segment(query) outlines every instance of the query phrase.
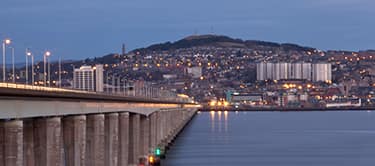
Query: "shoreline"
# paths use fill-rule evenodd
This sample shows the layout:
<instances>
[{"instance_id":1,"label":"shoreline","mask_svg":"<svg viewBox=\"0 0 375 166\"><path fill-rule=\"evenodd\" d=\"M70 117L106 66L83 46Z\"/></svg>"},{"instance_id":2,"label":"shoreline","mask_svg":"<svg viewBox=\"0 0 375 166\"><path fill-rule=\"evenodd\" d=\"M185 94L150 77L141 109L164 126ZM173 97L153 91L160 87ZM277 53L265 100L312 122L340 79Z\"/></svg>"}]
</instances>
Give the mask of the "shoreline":
<instances>
[{"instance_id":1,"label":"shoreline","mask_svg":"<svg viewBox=\"0 0 375 166\"><path fill-rule=\"evenodd\" d=\"M219 111L226 111L233 112L237 111L244 112L302 112L321 111L375 111L375 107L344 107L324 108L317 108L319 107L313 108L314 107L308 108L257 108L251 107L253 108L200 108L197 110L202 112Z\"/></svg>"}]
</instances>

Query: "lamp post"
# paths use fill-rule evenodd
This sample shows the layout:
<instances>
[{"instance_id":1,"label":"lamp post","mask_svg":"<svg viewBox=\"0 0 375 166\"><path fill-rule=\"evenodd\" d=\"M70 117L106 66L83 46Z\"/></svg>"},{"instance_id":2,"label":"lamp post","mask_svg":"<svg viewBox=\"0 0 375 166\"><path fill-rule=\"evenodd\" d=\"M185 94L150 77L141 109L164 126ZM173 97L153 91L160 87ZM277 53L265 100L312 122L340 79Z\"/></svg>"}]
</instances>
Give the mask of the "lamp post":
<instances>
[{"instance_id":1,"label":"lamp post","mask_svg":"<svg viewBox=\"0 0 375 166\"><path fill-rule=\"evenodd\" d=\"M28 64L28 57L31 57L31 67L32 73L31 71L32 79L32 85L34 85L34 59L33 55L29 49L27 49L26 52L26 84L29 84L28 75L28 67L29 69Z\"/></svg>"},{"instance_id":2,"label":"lamp post","mask_svg":"<svg viewBox=\"0 0 375 166\"><path fill-rule=\"evenodd\" d=\"M117 83L118 93L121 93L121 79L119 75L117 78L118 85Z\"/></svg>"},{"instance_id":3,"label":"lamp post","mask_svg":"<svg viewBox=\"0 0 375 166\"><path fill-rule=\"evenodd\" d=\"M47 51L45 52L43 58L44 56L44 69L43 67L44 71L44 75L43 73L44 79L44 86L46 86L47 77L46 62L46 58L51 55L51 52Z\"/></svg>"},{"instance_id":4,"label":"lamp post","mask_svg":"<svg viewBox=\"0 0 375 166\"><path fill-rule=\"evenodd\" d=\"M28 82L28 53L29 53L28 49L26 49L25 53L26 57L25 55L26 59L26 63L25 67L26 73L26 78L25 83L27 86Z\"/></svg>"},{"instance_id":5,"label":"lamp post","mask_svg":"<svg viewBox=\"0 0 375 166\"><path fill-rule=\"evenodd\" d=\"M15 83L15 69L14 58L14 54L15 50L14 47L11 47L11 51L12 55L11 53L12 57L12 82Z\"/></svg>"},{"instance_id":6,"label":"lamp post","mask_svg":"<svg viewBox=\"0 0 375 166\"><path fill-rule=\"evenodd\" d=\"M50 70L50 60L48 57L47 61L48 71L47 77L48 75L48 82L47 80L48 84L48 87L51 87L51 83Z\"/></svg>"},{"instance_id":7,"label":"lamp post","mask_svg":"<svg viewBox=\"0 0 375 166\"><path fill-rule=\"evenodd\" d=\"M61 76L61 57L59 57L59 88L61 88L62 81Z\"/></svg>"},{"instance_id":8,"label":"lamp post","mask_svg":"<svg viewBox=\"0 0 375 166\"><path fill-rule=\"evenodd\" d=\"M112 94L115 94L117 90L116 89L115 75L113 72L112 77L112 84L114 89L112 90Z\"/></svg>"},{"instance_id":9,"label":"lamp post","mask_svg":"<svg viewBox=\"0 0 375 166\"><path fill-rule=\"evenodd\" d=\"M11 40L9 39L5 39L5 41L4 39L2 43L3 53L3 82L7 81L6 80L6 69L5 65L6 61L5 63L6 49L6 45L7 45L11 44Z\"/></svg>"},{"instance_id":10,"label":"lamp post","mask_svg":"<svg viewBox=\"0 0 375 166\"><path fill-rule=\"evenodd\" d=\"M126 82L124 77L121 81L123 82L123 95L126 96Z\"/></svg>"},{"instance_id":11,"label":"lamp post","mask_svg":"<svg viewBox=\"0 0 375 166\"><path fill-rule=\"evenodd\" d=\"M110 72L106 71L106 93L109 93L109 73Z\"/></svg>"}]
</instances>

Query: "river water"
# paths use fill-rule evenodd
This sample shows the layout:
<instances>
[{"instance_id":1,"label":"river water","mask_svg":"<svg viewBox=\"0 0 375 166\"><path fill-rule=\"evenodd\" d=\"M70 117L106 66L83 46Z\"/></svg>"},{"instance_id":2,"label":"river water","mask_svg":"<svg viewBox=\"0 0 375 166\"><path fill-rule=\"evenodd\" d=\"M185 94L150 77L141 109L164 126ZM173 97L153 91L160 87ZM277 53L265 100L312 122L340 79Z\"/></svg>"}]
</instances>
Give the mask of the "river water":
<instances>
[{"instance_id":1,"label":"river water","mask_svg":"<svg viewBox=\"0 0 375 166\"><path fill-rule=\"evenodd\" d=\"M375 112L359 111L354 111L348 112L340 111L338 112L204 112L198 114L179 136L167 154L167 159L161 163L164 166L233 166L238 165L245 166L361 166L375 166Z\"/></svg>"}]
</instances>

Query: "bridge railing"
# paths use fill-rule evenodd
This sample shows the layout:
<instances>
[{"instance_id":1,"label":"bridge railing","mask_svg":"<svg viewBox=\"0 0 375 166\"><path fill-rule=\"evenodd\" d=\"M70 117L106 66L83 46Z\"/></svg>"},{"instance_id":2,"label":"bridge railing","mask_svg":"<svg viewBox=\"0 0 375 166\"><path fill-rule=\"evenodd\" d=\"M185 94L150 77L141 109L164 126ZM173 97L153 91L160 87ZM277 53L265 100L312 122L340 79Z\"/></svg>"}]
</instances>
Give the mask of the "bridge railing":
<instances>
[{"instance_id":1,"label":"bridge railing","mask_svg":"<svg viewBox=\"0 0 375 166\"><path fill-rule=\"evenodd\" d=\"M8 83L0 83L0 87L7 88L23 89L32 90L42 91L57 92L66 92L83 93L92 93L88 91L83 91L71 89L59 88L53 87L37 86L24 84Z\"/></svg>"},{"instance_id":2,"label":"bridge railing","mask_svg":"<svg viewBox=\"0 0 375 166\"><path fill-rule=\"evenodd\" d=\"M86 91L73 89L61 88L53 87L37 86L24 84L10 83L0 83L0 87L5 88L23 89L50 92L68 92L72 93L89 94L95 94L106 95L122 97L133 97L149 99L159 99L167 101L171 101L184 102L193 103L193 100L187 96L181 95L177 95L179 94L166 90L164 90L152 87L143 87L138 89L128 90L124 89L123 91L104 92Z\"/></svg>"}]
</instances>

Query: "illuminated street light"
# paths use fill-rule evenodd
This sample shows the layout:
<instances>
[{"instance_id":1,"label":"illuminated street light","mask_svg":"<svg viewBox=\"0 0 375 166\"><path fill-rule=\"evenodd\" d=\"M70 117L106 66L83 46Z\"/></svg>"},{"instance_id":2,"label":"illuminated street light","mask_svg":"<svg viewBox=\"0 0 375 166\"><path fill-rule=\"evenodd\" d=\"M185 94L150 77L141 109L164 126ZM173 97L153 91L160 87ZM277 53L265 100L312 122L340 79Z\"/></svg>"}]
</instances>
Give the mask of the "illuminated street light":
<instances>
[{"instance_id":1,"label":"illuminated street light","mask_svg":"<svg viewBox=\"0 0 375 166\"><path fill-rule=\"evenodd\" d=\"M28 67L29 69L28 64L28 57L31 57L31 67L32 73L31 71L32 77L32 85L34 85L34 57L30 50L28 49L26 49L26 84L28 84L29 83L28 78Z\"/></svg>"},{"instance_id":2,"label":"illuminated street light","mask_svg":"<svg viewBox=\"0 0 375 166\"><path fill-rule=\"evenodd\" d=\"M11 45L11 40L9 39L5 39L5 44L9 45L10 43Z\"/></svg>"},{"instance_id":3,"label":"illuminated street light","mask_svg":"<svg viewBox=\"0 0 375 166\"><path fill-rule=\"evenodd\" d=\"M5 65L6 61L5 63L6 49L6 45L7 45L11 44L11 40L9 39L5 39L5 41L4 39L2 43L3 53L3 82L7 81L6 80L6 69Z\"/></svg>"}]
</instances>

